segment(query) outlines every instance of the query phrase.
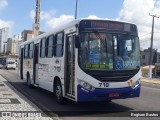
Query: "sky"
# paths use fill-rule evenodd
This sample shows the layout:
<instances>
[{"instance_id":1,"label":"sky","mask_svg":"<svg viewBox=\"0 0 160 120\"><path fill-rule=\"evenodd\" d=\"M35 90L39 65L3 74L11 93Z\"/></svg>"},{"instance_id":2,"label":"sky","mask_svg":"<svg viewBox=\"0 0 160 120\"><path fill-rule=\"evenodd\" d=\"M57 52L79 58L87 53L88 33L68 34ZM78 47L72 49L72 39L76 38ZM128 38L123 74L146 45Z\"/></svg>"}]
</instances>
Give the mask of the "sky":
<instances>
[{"instance_id":1,"label":"sky","mask_svg":"<svg viewBox=\"0 0 160 120\"><path fill-rule=\"evenodd\" d=\"M160 0L78 0L78 13L77 18L92 18L97 19L102 18L106 19L121 20L135 23L137 25L138 29L141 48L145 49L149 47L150 47L151 32L152 24L152 18L154 18L148 14L150 13L153 15L160 15ZM25 29L32 29L32 26L34 22L36 0L0 0L0 28L6 27L10 27L12 32L12 35L15 35L19 33ZM41 18L40 22L41 26L41 31L43 31L47 32L62 24L66 23L73 20L74 19L75 9L75 4L76 0L41 0ZM154 39L153 46L154 48L159 50L160 52L160 18L155 18L154 31Z\"/></svg>"}]
</instances>

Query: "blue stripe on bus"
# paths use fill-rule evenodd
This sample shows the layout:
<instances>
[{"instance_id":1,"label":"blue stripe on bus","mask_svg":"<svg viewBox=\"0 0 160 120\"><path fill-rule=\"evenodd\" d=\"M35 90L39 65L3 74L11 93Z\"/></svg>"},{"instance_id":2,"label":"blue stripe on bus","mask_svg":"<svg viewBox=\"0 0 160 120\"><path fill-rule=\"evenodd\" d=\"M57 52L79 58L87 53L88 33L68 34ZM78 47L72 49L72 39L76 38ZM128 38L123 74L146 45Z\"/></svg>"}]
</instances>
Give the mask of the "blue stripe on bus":
<instances>
[{"instance_id":1,"label":"blue stripe on bus","mask_svg":"<svg viewBox=\"0 0 160 120\"><path fill-rule=\"evenodd\" d=\"M134 89L133 89L130 87L125 88L113 89L96 89L93 91L89 91L82 87L83 86L78 85L77 88L78 96L77 94L78 98L77 100L78 102L87 101L102 101L106 100L119 99L131 98L138 97L140 96L140 92L141 84L138 86ZM110 92L111 93L119 93L119 97L109 97Z\"/></svg>"}]
</instances>

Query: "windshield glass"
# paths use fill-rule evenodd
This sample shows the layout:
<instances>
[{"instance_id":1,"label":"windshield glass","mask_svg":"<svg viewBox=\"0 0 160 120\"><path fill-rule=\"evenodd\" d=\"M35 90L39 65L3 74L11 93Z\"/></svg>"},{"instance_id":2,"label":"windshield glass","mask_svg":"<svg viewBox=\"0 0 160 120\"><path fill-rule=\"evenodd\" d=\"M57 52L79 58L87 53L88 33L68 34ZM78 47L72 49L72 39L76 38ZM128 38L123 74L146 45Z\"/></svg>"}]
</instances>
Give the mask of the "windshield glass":
<instances>
[{"instance_id":1,"label":"windshield glass","mask_svg":"<svg viewBox=\"0 0 160 120\"><path fill-rule=\"evenodd\" d=\"M132 35L124 34L120 34L100 33L96 32L90 33L92 32L88 33L85 32L80 34L81 46L81 47L79 51L79 63L81 68L86 69L91 69L110 70L121 70L132 69L136 69L140 67L140 60L139 43L138 38Z\"/></svg>"}]
</instances>

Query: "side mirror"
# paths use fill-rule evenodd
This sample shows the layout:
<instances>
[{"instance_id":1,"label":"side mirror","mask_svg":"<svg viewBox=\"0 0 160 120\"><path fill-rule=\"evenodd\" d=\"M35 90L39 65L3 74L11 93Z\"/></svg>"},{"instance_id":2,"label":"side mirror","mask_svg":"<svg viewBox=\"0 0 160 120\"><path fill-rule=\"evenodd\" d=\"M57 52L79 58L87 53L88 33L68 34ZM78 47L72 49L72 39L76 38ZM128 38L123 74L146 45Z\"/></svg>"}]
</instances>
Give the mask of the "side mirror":
<instances>
[{"instance_id":1,"label":"side mirror","mask_svg":"<svg viewBox=\"0 0 160 120\"><path fill-rule=\"evenodd\" d=\"M78 35L76 35L74 36L75 42L75 48L80 48L81 46L80 40Z\"/></svg>"}]
</instances>

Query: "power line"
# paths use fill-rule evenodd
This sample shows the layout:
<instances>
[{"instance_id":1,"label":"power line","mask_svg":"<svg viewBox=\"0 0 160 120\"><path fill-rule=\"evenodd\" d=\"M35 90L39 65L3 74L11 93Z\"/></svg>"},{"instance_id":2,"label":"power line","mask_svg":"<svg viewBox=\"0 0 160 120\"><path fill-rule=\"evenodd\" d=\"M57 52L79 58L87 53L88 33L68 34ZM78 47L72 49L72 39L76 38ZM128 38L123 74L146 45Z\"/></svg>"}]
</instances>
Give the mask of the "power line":
<instances>
[{"instance_id":1,"label":"power line","mask_svg":"<svg viewBox=\"0 0 160 120\"><path fill-rule=\"evenodd\" d=\"M140 41L140 45L149 44L149 41L151 40L147 40L143 41ZM154 38L154 40L155 42L160 41L160 39L155 40Z\"/></svg>"},{"instance_id":2,"label":"power line","mask_svg":"<svg viewBox=\"0 0 160 120\"><path fill-rule=\"evenodd\" d=\"M141 38L141 39L140 43L147 42L145 41L149 41L151 40L147 37L148 38L143 38L150 34L152 33L147 33L141 36L138 37ZM156 41L160 40L159 38L158 40L156 39L153 40ZM156 33L160 33L160 32L153 32ZM141 40L143 39L148 39L146 40Z\"/></svg>"},{"instance_id":3,"label":"power line","mask_svg":"<svg viewBox=\"0 0 160 120\"><path fill-rule=\"evenodd\" d=\"M145 40L142 41L141 39L140 44L141 42L150 41L150 39L149 39ZM159 41L160 39L154 39L154 41Z\"/></svg>"},{"instance_id":4,"label":"power line","mask_svg":"<svg viewBox=\"0 0 160 120\"><path fill-rule=\"evenodd\" d=\"M139 36L139 37L143 37L148 35L152 33L151 32L144 34ZM160 32L153 32L156 33L160 33Z\"/></svg>"},{"instance_id":5,"label":"power line","mask_svg":"<svg viewBox=\"0 0 160 120\"><path fill-rule=\"evenodd\" d=\"M152 33L150 32L151 33L147 33L143 35L142 35L138 37L143 37L148 35Z\"/></svg>"}]
</instances>

